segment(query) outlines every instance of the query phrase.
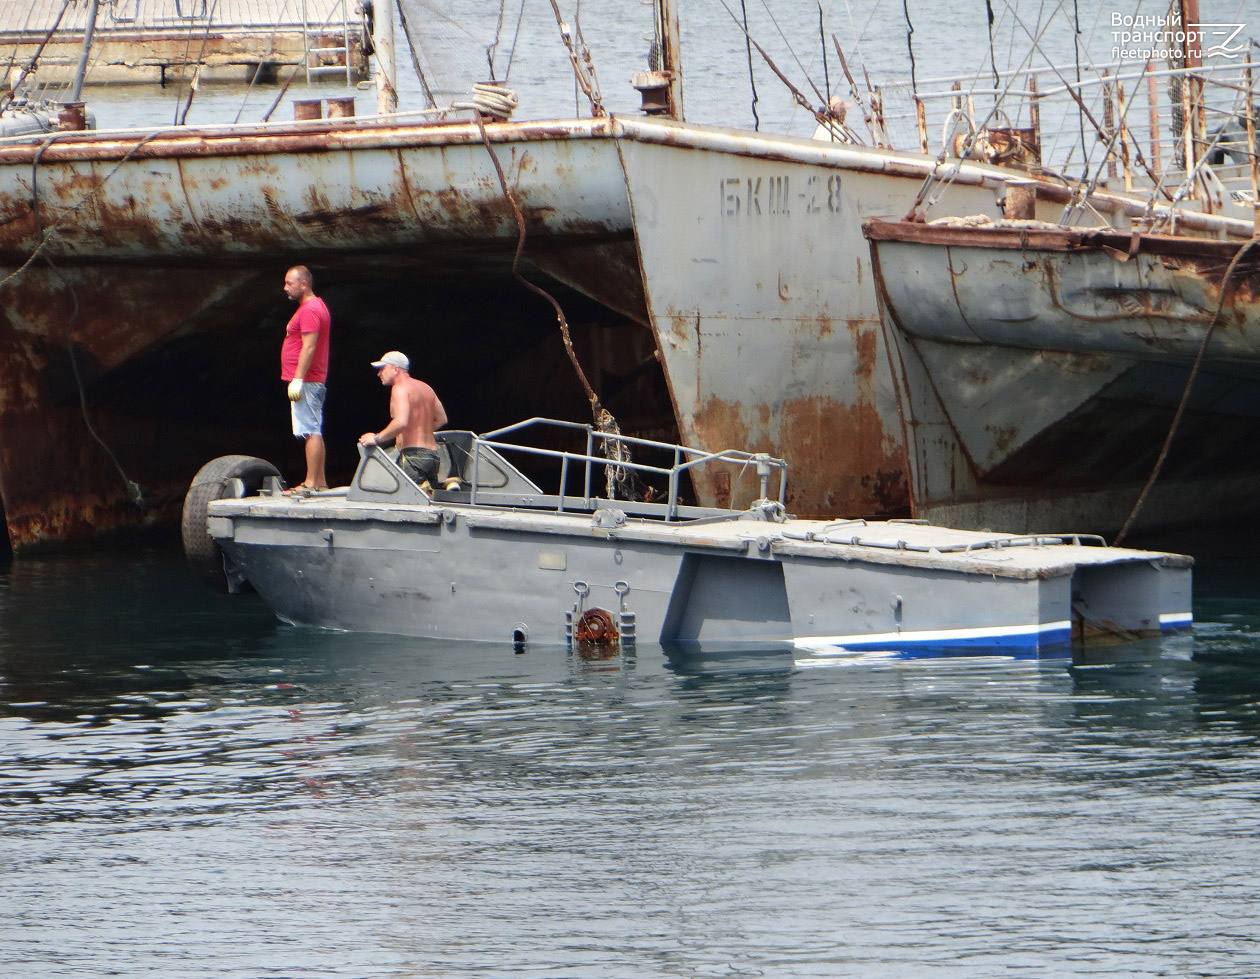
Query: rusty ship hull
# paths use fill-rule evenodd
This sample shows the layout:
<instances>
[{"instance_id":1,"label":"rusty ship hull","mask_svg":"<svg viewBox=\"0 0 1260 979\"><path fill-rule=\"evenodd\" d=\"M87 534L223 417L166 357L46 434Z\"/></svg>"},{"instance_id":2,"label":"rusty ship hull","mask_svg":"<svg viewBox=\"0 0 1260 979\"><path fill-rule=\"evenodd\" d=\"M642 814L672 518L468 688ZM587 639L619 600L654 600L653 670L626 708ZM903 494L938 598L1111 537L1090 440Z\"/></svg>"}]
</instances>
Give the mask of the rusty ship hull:
<instances>
[{"instance_id":1,"label":"rusty ship hull","mask_svg":"<svg viewBox=\"0 0 1260 979\"><path fill-rule=\"evenodd\" d=\"M94 539L103 532L169 521L201 461L238 450L298 467L276 360L288 309L278 285L288 264L307 263L335 316L328 419L331 476L353 463L353 438L378 425L386 404L366 363L383 348L404 348L462 426L484 428L525 413L583 417L586 401L568 364L551 308L526 291L510 273L520 231L494 170L497 157L527 225L522 274L554 291L568 312L577 353L624 431L716 448L745 443L788 459L793 471L787 505L801 516L938 516L957 513L961 525L1031 532L1080 523L1089 494L1128 494L1114 479L1060 486L1053 453L1013 481L989 480L943 390L956 382L952 366L937 366L882 309L877 270L862 222L903 213L937 162L917 154L752 134L673 121L617 118L489 125L486 145L477 125L358 119L242 128L63 134L0 144L0 492L10 541L17 552ZM958 167L940 213L996 213L1010 170L966 162ZM694 486L703 505L742 505L730 474L716 473ZM1243 222L1186 214L1183 225L1219 237L1245 238ZM1121 224L1142 212L1142 201L1097 195L1095 206ZM1179 389L1178 367L1155 398ZM1197 518L1178 503L1178 519Z\"/></svg>"}]
</instances>

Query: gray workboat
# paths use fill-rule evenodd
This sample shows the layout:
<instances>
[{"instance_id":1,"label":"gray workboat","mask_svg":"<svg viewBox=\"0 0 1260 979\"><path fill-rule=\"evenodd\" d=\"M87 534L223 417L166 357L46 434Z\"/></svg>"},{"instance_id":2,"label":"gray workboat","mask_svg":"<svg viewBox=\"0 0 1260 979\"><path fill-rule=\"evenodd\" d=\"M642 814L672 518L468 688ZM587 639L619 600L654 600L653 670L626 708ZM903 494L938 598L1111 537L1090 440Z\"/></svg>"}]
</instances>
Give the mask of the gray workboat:
<instances>
[{"instance_id":1,"label":"gray workboat","mask_svg":"<svg viewBox=\"0 0 1260 979\"><path fill-rule=\"evenodd\" d=\"M239 455L215 459L199 472L184 503L184 538L189 561L211 583L230 593L253 587L285 622L337 629L524 644L784 643L811 657L882 650L901 654L990 651L1026 656L1066 647L1070 643L1154 635L1191 626L1191 558L1115 547L1091 535L1009 535L949 529L911 520L800 520L785 513L786 464L768 455L733 449L717 453L604 432L588 426L537 418L489 434L439 432L439 488L423 489L406 476L387 449L361 446L361 460L349 487L306 495L286 495L276 470L263 460ZM758 499L745 510L704 508L684 502L691 476L702 468L754 481ZM540 471L558 472L555 492L546 492L534 481Z\"/></svg>"}]
</instances>

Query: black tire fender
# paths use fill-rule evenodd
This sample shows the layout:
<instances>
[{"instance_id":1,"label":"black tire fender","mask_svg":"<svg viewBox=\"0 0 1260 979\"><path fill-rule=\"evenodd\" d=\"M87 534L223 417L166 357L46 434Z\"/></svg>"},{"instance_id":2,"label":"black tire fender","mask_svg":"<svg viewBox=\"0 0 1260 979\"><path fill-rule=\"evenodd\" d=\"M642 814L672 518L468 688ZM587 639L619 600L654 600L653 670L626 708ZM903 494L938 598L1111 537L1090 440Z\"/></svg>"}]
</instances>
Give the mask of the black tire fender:
<instances>
[{"instance_id":1,"label":"black tire fender","mask_svg":"<svg viewBox=\"0 0 1260 979\"><path fill-rule=\"evenodd\" d=\"M271 463L256 457L241 455L218 457L205 464L196 474L184 499L181 528L184 551L189 565L199 578L221 593L236 593L242 590L230 583L225 564L226 556L207 532L208 505L212 502L239 493L242 485L246 496L257 493L268 476L280 477L280 473Z\"/></svg>"}]
</instances>

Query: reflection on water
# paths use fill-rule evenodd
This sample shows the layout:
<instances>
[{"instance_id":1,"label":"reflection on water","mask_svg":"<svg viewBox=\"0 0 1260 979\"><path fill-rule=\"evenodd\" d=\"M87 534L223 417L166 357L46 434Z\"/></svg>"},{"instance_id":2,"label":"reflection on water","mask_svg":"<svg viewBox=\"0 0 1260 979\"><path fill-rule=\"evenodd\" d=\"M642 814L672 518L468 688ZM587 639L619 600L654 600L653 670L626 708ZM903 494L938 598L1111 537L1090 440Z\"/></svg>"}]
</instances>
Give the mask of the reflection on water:
<instances>
[{"instance_id":1,"label":"reflection on water","mask_svg":"<svg viewBox=\"0 0 1260 979\"><path fill-rule=\"evenodd\" d=\"M0 958L6 976L734 975L1257 974L1252 880L1256 872L1260 605L1250 564L1202 569L1195 634L1064 660L969 659L793 661L781 651L641 649L609 659L560 651L350 635L279 626L255 598L225 599L203 590L175 558L150 556L26 561L0 573L0 831L8 870Z\"/></svg>"}]
</instances>

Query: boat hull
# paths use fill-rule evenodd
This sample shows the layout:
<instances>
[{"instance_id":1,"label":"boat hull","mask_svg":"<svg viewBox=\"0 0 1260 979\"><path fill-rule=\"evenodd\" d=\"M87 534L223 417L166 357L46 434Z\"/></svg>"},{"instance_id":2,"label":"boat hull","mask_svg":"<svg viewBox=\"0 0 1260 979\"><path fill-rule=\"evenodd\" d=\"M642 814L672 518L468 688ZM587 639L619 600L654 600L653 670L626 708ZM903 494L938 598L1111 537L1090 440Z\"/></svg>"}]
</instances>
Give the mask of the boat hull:
<instances>
[{"instance_id":1,"label":"boat hull","mask_svg":"<svg viewBox=\"0 0 1260 979\"><path fill-rule=\"evenodd\" d=\"M1009 656L1063 653L1069 642L1150 636L1190 626L1191 562L1186 558L1068 543L1013 541L1007 552L995 552L993 537L912 524L868 524L843 531L815 521L744 521L696 526L630 519L609 530L587 514L496 510L453 503L410 506L371 505L317 497L305 500L224 500L209 505L208 534L280 618L293 624L459 640L576 645L575 623L596 609L620 632L620 643L647 642L718 647L751 643L789 645L801 655L996 653Z\"/></svg>"},{"instance_id":2,"label":"boat hull","mask_svg":"<svg viewBox=\"0 0 1260 979\"><path fill-rule=\"evenodd\" d=\"M1045 525L1055 514L1054 494L1041 484L1046 472L1054 472L1058 491L1073 500L1075 522L1099 528L1118 528L1130 514L1184 400L1174 439L1142 515L1165 527L1245 513L1260 486L1260 469L1248 448L1260 434L1260 411L1254 396L1260 375L1260 252L1242 251L1238 242L1067 228L1024 222L1011 226L872 222L864 226L876 261L881 303L900 336L924 366L981 488L974 499L931 499L921 512L935 520L969 523L984 509L999 523Z\"/></svg>"}]
</instances>

